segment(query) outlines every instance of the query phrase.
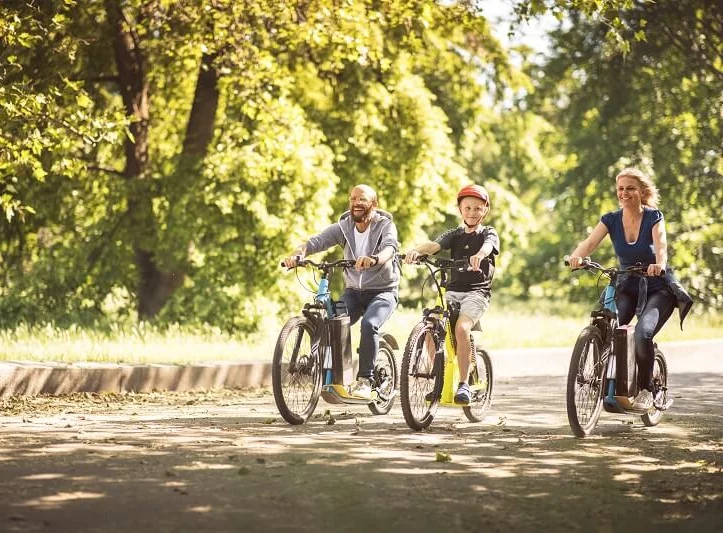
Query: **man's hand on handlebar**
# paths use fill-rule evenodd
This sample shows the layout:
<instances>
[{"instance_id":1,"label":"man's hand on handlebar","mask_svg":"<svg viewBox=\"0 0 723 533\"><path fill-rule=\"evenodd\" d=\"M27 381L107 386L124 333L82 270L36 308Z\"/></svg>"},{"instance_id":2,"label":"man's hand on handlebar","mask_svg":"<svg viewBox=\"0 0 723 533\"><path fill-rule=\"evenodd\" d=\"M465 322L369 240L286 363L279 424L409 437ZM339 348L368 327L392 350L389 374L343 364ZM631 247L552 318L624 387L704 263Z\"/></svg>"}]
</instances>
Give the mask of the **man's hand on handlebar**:
<instances>
[{"instance_id":1,"label":"man's hand on handlebar","mask_svg":"<svg viewBox=\"0 0 723 533\"><path fill-rule=\"evenodd\" d=\"M377 265L379 261L378 258L369 256L360 256L356 261L354 267L356 271L362 271Z\"/></svg>"},{"instance_id":2,"label":"man's hand on handlebar","mask_svg":"<svg viewBox=\"0 0 723 533\"><path fill-rule=\"evenodd\" d=\"M303 257L299 255L295 255L285 258L282 262L282 266L288 269L291 269L296 267L299 261L300 261L304 258Z\"/></svg>"}]
</instances>

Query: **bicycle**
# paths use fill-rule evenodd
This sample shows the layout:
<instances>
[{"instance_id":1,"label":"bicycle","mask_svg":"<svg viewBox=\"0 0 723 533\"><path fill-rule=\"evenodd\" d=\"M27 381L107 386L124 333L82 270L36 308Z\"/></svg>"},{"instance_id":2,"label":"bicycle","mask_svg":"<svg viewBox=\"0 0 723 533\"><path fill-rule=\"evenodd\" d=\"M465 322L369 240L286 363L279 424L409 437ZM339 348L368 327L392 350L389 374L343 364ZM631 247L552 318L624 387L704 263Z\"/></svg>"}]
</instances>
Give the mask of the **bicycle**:
<instances>
[{"instance_id":1,"label":"bicycle","mask_svg":"<svg viewBox=\"0 0 723 533\"><path fill-rule=\"evenodd\" d=\"M416 260L416 264L424 264L429 270L437 291L437 298L434 308L423 310L423 318L413 329L408 338L402 358L400 389L401 406L406 423L412 429L418 431L423 430L431 424L440 405L459 407L454 401L454 388L459 379L454 329L459 313L459 304L447 305L444 296L447 280L446 272L453 269L469 268L469 260L433 259L423 255ZM469 383L472 394L472 402L462 407L464 413L471 422L480 422L491 405L493 382L492 364L489 354L480 347L475 346L474 337L470 336L472 345ZM477 322L472 330L482 331ZM399 255L400 259L404 259L406 255Z\"/></svg>"},{"instance_id":2,"label":"bicycle","mask_svg":"<svg viewBox=\"0 0 723 533\"><path fill-rule=\"evenodd\" d=\"M276 405L282 417L289 423L294 425L303 424L311 417L321 396L328 404L365 404L375 416L386 414L391 410L398 388L398 374L395 352L399 347L395 338L390 333L380 332L379 348L374 367L372 400L351 397L347 389L354 377L354 371L351 344L350 318L342 301L333 302L329 287L330 275L335 269L354 268L355 260L344 260L317 263L306 259L297 261L297 267L313 267L322 272L313 302L304 304L302 315L290 318L282 328L275 347L272 366L272 384Z\"/></svg>"},{"instance_id":3,"label":"bicycle","mask_svg":"<svg viewBox=\"0 0 723 533\"><path fill-rule=\"evenodd\" d=\"M594 431L603 409L608 412L641 416L644 426L656 426L660 421L664 412L672 405L673 401L668 394L667 383L668 371L665 357L655 343L655 357L653 375L653 409L647 412L632 407L632 400L638 394L637 372L633 326L619 326L615 301L616 282L620 274L646 275L647 266L637 265L624 269L606 268L588 258L583 258L581 269L598 272L609 280L601 297L601 305L591 312L590 324L581 331L574 346L567 378L566 399L568 418L573 434L582 439ZM563 261L569 267L569 255Z\"/></svg>"}]
</instances>

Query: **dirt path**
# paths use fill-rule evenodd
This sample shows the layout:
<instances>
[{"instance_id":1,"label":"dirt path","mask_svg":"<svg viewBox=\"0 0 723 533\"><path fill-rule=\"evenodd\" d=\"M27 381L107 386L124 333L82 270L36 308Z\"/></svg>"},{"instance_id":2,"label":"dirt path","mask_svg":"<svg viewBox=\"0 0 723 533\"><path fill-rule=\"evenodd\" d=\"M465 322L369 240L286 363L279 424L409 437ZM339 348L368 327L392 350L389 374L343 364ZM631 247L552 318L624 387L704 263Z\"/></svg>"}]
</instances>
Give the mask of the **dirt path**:
<instances>
[{"instance_id":1,"label":"dirt path","mask_svg":"<svg viewBox=\"0 0 723 533\"><path fill-rule=\"evenodd\" d=\"M572 438L565 417L563 377L526 377L498 381L491 415L481 424L467 424L460 410L440 410L429 432L415 433L407 429L397 405L389 416L373 417L366 409L346 410L320 402L315 419L302 427L288 426L278 415L269 390L133 395L83 395L55 398L19 398L0 401L0 531L144 532L369 531L571 531L602 532L719 531L723 520L723 481L722 472L723 394L718 374L683 374L670 376L677 402L658 427L645 429L638 419L604 413L595 437L583 440Z\"/></svg>"}]
</instances>

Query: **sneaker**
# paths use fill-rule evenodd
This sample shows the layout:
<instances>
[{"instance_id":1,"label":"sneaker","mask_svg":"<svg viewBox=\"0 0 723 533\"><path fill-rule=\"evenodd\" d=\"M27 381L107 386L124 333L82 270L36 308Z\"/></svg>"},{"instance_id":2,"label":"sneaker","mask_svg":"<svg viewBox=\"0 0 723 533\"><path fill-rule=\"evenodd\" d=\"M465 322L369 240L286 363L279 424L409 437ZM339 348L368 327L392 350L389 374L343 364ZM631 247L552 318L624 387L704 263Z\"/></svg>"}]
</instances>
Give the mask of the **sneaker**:
<instances>
[{"instance_id":1,"label":"sneaker","mask_svg":"<svg viewBox=\"0 0 723 533\"><path fill-rule=\"evenodd\" d=\"M372 391L371 380L367 378L357 378L357 380L352 386L350 390L350 395L355 398L371 400Z\"/></svg>"},{"instance_id":2,"label":"sneaker","mask_svg":"<svg viewBox=\"0 0 723 533\"><path fill-rule=\"evenodd\" d=\"M635 398L632 403L632 407L637 410L643 410L647 411L653 408L653 396L651 392L644 388Z\"/></svg>"},{"instance_id":3,"label":"sneaker","mask_svg":"<svg viewBox=\"0 0 723 533\"><path fill-rule=\"evenodd\" d=\"M454 397L454 403L457 404L468 405L471 401L471 393L469 387L467 383L460 383L457 392Z\"/></svg>"},{"instance_id":4,"label":"sneaker","mask_svg":"<svg viewBox=\"0 0 723 533\"><path fill-rule=\"evenodd\" d=\"M425 395L425 401L427 402L431 402L435 400L435 392L436 391L432 390Z\"/></svg>"}]
</instances>

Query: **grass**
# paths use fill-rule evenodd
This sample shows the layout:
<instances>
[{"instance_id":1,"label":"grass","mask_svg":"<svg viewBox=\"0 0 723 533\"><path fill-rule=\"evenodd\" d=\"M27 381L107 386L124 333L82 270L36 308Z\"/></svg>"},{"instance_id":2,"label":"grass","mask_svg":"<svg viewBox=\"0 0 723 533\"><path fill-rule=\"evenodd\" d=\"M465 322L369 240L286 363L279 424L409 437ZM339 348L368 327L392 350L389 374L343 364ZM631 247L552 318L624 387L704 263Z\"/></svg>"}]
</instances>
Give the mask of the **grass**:
<instances>
[{"instance_id":1,"label":"grass","mask_svg":"<svg viewBox=\"0 0 723 533\"><path fill-rule=\"evenodd\" d=\"M270 324L264 332L249 338L239 339L212 328L201 331L192 331L177 327L164 330L143 324L127 328L117 328L110 334L78 328L60 329L50 326L0 331L0 360L68 363L89 362L138 364L183 364L227 360L271 360L281 319L275 324ZM514 348L571 347L579 332L588 322L589 308L558 302L540 302L530 303L493 301L492 307L482 319L482 341L486 349L495 350ZM723 315L692 315L686 319L684 331L680 331L677 310L656 339L664 342L723 337ZM402 348L409 333L421 316L420 310L399 308L384 328L393 334ZM359 324L352 327L352 337L356 344L359 336Z\"/></svg>"}]
</instances>

